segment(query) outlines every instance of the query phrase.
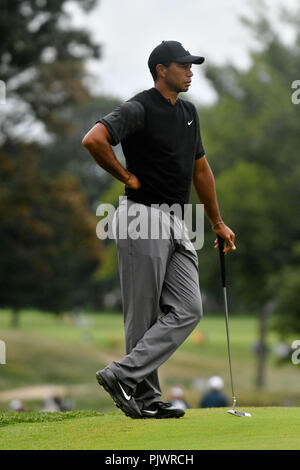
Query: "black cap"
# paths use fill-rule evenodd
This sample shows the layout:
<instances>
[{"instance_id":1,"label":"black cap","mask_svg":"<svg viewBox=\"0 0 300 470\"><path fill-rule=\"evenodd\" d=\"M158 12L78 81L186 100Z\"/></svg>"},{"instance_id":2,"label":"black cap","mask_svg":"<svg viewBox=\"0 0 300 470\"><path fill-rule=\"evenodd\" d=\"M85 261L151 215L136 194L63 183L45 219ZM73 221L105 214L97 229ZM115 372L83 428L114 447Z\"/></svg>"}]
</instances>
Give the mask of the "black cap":
<instances>
[{"instance_id":1,"label":"black cap","mask_svg":"<svg viewBox=\"0 0 300 470\"><path fill-rule=\"evenodd\" d=\"M162 41L151 53L148 60L148 65L151 71L158 64L163 64L169 62L201 64L204 62L205 58L200 56L191 55L189 51L185 50L180 42L174 41Z\"/></svg>"}]
</instances>

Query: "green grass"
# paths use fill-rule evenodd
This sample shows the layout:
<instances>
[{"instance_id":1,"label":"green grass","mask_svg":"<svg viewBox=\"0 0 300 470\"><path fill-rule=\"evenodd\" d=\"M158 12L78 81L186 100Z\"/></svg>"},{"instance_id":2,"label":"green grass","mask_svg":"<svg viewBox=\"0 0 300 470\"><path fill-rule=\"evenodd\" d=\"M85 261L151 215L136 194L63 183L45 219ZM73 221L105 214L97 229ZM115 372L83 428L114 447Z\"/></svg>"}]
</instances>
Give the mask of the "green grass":
<instances>
[{"instance_id":1,"label":"green grass","mask_svg":"<svg viewBox=\"0 0 300 470\"><path fill-rule=\"evenodd\" d=\"M262 391L255 390L256 359L252 349L257 339L257 319L245 316L230 318L233 365L239 409L250 410L253 418L239 418L231 416L223 409L206 410L196 409L188 410L184 418L177 420L131 420L116 409L110 397L95 381L95 371L114 359L122 358L124 351L123 320L121 315L105 313L97 315L87 314L88 324L85 328L78 328L69 314L62 317L31 311L24 311L21 316L20 326L17 330L10 329L10 311L0 311L0 338L7 343L7 365L0 365L0 410L8 410L10 398L3 399L1 394L14 391L21 394L26 410L34 410L29 413L0 413L0 449L105 449L110 450L137 449L160 450L167 449L300 449L298 433L300 413L299 368L290 362L278 367L271 348L277 340L274 334L267 335L271 353L267 361L266 386ZM203 336L203 341L198 344L192 334L178 350L159 370L164 399L168 398L169 388L173 385L183 386L187 400L196 408L202 392L192 387L194 378L206 379L213 375L220 375L224 378L226 394L231 395L229 376L225 324L223 317L204 316L197 329ZM42 399L26 397L25 393L46 385L65 387L64 395L73 400L76 411L68 413L38 413L42 405ZM288 401L294 403L296 407L278 407ZM270 405L277 407L264 407Z\"/></svg>"},{"instance_id":2,"label":"green grass","mask_svg":"<svg viewBox=\"0 0 300 470\"><path fill-rule=\"evenodd\" d=\"M85 342L85 337L87 333L91 336L93 344L105 345L106 348L112 348L117 344L122 344L123 334L123 320L120 314L105 313L97 314L88 313L84 316L88 320L88 324L85 328L81 328L76 325L71 314L67 314L59 316L49 313L27 310L22 312L20 316L20 321L19 330L24 333L32 334L34 333L58 340L62 340L64 342L80 344ZM11 315L9 310L0 310L0 325L1 337L8 331L13 331L10 326L11 320Z\"/></svg>"},{"instance_id":3,"label":"green grass","mask_svg":"<svg viewBox=\"0 0 300 470\"><path fill-rule=\"evenodd\" d=\"M18 419L11 414L2 416L3 423L0 429L0 449L55 450L70 449L85 450L94 449L117 450L167 450L242 449L271 449L300 449L299 425L300 415L300 408L246 408L252 413L252 418L240 418L229 415L225 409L188 410L183 418L176 420L131 420L119 412L103 415L97 415L85 412L62 414L47 414L31 413L30 418L26 413L18 415Z\"/></svg>"},{"instance_id":4,"label":"green grass","mask_svg":"<svg viewBox=\"0 0 300 470\"><path fill-rule=\"evenodd\" d=\"M15 424L26 423L34 423L57 422L77 418L94 416L98 416L103 414L97 412L79 411L71 411L69 412L25 412L15 413L17 412L0 413L0 429L4 426Z\"/></svg>"},{"instance_id":5,"label":"green grass","mask_svg":"<svg viewBox=\"0 0 300 470\"><path fill-rule=\"evenodd\" d=\"M107 313L86 315L90 325L82 329L76 326L70 315L59 316L31 311L24 311L21 316L20 327L16 330L10 329L10 311L1 310L0 315L0 338L7 343L7 364L0 367L0 410L8 411L9 399L1 399L1 393L13 389L36 387L40 385L57 385L65 387L67 397L73 400L75 409L95 410L99 412L109 412L115 409L110 397L96 384L95 372L113 359L121 358L124 352L123 319L121 315ZM278 367L271 351L267 364L266 385L262 391L255 390L255 380L257 361L252 349L253 345L257 339L257 320L253 317L242 316L230 318L230 324L234 373L239 404L251 406L279 406L289 401L300 407L299 382L299 368L290 362ZM224 378L226 394L231 395L228 367L226 336L224 318L206 315L197 328L203 335L203 341L199 344L195 344L192 334L179 349L160 369L160 377L164 399L168 398L169 388L174 385L182 386L191 405L196 408L202 392L192 387L194 378L206 379L213 375L220 375ZM35 398L23 398L27 410L41 410L42 400ZM268 335L270 350L277 339L273 333Z\"/></svg>"}]
</instances>

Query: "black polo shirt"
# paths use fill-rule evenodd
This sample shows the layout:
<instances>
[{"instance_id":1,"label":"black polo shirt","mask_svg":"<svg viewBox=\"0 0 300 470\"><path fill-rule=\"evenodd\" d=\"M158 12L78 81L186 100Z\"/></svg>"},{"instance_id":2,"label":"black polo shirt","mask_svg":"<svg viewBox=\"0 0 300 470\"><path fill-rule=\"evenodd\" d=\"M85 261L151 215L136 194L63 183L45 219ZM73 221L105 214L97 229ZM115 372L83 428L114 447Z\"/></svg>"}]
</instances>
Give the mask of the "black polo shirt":
<instances>
[{"instance_id":1,"label":"black polo shirt","mask_svg":"<svg viewBox=\"0 0 300 470\"><path fill-rule=\"evenodd\" d=\"M205 153L201 139L199 122L196 110L192 103L178 98L174 106L155 87L138 94L98 121L106 126L111 136L113 145L121 144L126 161L127 170L137 176L141 183L140 189L125 188L125 195L136 202L148 205L165 203L171 205L177 202L182 206L189 201L194 164L195 160L202 157Z\"/></svg>"}]
</instances>

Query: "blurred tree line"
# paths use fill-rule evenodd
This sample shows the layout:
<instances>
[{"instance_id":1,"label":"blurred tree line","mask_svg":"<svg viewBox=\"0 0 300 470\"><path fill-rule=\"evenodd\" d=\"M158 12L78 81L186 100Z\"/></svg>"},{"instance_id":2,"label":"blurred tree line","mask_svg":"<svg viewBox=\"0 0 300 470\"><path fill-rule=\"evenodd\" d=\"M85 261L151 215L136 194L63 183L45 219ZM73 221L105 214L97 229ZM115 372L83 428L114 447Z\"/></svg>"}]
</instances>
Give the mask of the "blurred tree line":
<instances>
[{"instance_id":1,"label":"blurred tree line","mask_svg":"<svg viewBox=\"0 0 300 470\"><path fill-rule=\"evenodd\" d=\"M101 241L96 238L96 208L100 201L117 205L119 195L123 194L123 185L96 166L81 145L82 137L98 118L114 109L120 102L109 97L93 96L89 90L85 62L90 57L101 59L101 48L93 42L88 32L72 27L64 8L68 1L22 0L2 2L0 14L0 78L6 82L8 101L0 120L0 209L1 305L12 307L16 313L22 307L30 306L58 312L79 306L102 308L104 295L118 288L117 257L114 241ZM300 16L291 18L285 11L282 17L294 31L294 42L284 43L263 10L255 13L253 21L243 20L256 37L259 47L251 53L251 66L245 72L232 65L218 66L207 63L206 74L218 96L216 104L199 110L202 133L208 159L214 171L223 220L237 233L237 252L227 257L228 263L231 303L235 310L251 312L260 319L258 350L261 367L257 380L261 383L266 352L265 332L268 317L272 312L278 331L283 334L300 331L300 314L297 294L300 287L299 264L300 251L298 210L300 166L298 155L300 144L299 121L300 106L292 103L292 82L299 78ZM222 305L218 257L212 250L214 236L207 222L205 245L199 254L200 282L208 310L219 310ZM83 9L90 10L97 4L96 0L76 0ZM190 200L197 202L194 191Z\"/></svg>"},{"instance_id":2,"label":"blurred tree line","mask_svg":"<svg viewBox=\"0 0 300 470\"><path fill-rule=\"evenodd\" d=\"M288 312L284 311L290 283L288 279L293 274L298 277L300 221L298 216L300 191L299 181L300 171L299 149L300 145L299 123L300 117L300 107L292 102L292 84L299 76L300 18L289 18L285 11L285 18L294 28L294 42L285 45L262 12L254 21L243 20L256 35L261 48L251 54L252 66L246 71L241 71L231 65L220 67L208 65L207 75L218 95L217 103L210 108L200 110L205 143L216 180L216 184L223 217L236 232L238 249L232 256L231 264L233 288L240 305L256 312L272 300L276 300L275 310L283 313L278 318L278 328L282 331L300 331L299 303L295 302L295 307ZM216 274L216 269L202 269L209 290L214 288L212 281ZM212 261L203 254L202 263L208 268ZM297 314L289 317L292 311Z\"/></svg>"},{"instance_id":3,"label":"blurred tree line","mask_svg":"<svg viewBox=\"0 0 300 470\"><path fill-rule=\"evenodd\" d=\"M271 324L282 336L300 332L300 305L297 296L300 286L300 228L299 209L300 187L299 183L300 171L299 151L300 147L300 106L292 103L292 83L299 78L300 31L300 17L291 17L286 10L282 10L282 20L288 23L294 34L293 42L285 44L268 19L264 3L254 19L242 19L255 35L260 47L251 53L251 67L245 72L232 65L220 66L208 65L207 76L217 93L218 98L215 105L200 111L205 144L210 162L215 175L219 201L223 218L236 233L237 251L227 257L230 274L230 295L239 311L243 310L259 316L259 338L255 350L258 355L257 386L263 386L264 369L268 348L266 342L267 325ZM216 280L218 276L218 260L211 255L211 250L204 249L200 256L200 276L206 292L212 297L216 297ZM207 226L207 240L213 239ZM272 322L267 321L272 314Z\"/></svg>"},{"instance_id":4,"label":"blurred tree line","mask_svg":"<svg viewBox=\"0 0 300 470\"><path fill-rule=\"evenodd\" d=\"M66 8L67 0L61 1L33 0L0 2L0 78L6 83L7 103L2 106L0 120L0 215L1 219L0 234L0 305L12 308L14 321L17 325L20 308L31 307L57 312L84 306L99 308L102 304L103 289L97 279L97 273L105 257L104 246L95 236L96 219L94 210L100 193L109 186L110 180L101 170L95 171L95 165L90 161L81 145L82 133L101 115L105 114L118 104L118 100L92 96L85 81L89 78L85 69L85 62L89 57L100 58L101 47L93 42L88 32L72 26ZM77 4L84 10L89 11L96 6L97 0L77 0Z\"/></svg>"}]
</instances>

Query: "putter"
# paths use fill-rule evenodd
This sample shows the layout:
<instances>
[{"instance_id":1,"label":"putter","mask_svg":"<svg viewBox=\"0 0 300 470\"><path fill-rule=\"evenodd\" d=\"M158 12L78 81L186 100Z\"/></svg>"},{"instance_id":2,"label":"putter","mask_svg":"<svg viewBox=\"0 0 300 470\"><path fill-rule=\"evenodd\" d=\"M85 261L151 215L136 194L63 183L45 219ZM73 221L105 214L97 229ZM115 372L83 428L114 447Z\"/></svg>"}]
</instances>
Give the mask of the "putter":
<instances>
[{"instance_id":1,"label":"putter","mask_svg":"<svg viewBox=\"0 0 300 470\"><path fill-rule=\"evenodd\" d=\"M234 386L232 368L231 350L229 328L228 307L226 286L225 263L225 255L223 251L224 247L224 239L218 235L217 237L218 241L218 245L220 257L221 274L223 290L224 297L225 311L226 328L227 338L228 354L230 371L231 383L233 404L232 409L228 410L230 414L241 417L251 417L250 413L238 411L235 409L236 403L236 398L234 390Z\"/></svg>"}]
</instances>

